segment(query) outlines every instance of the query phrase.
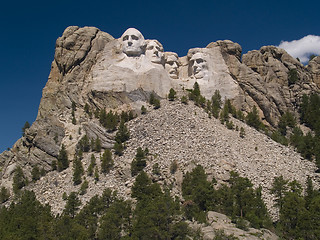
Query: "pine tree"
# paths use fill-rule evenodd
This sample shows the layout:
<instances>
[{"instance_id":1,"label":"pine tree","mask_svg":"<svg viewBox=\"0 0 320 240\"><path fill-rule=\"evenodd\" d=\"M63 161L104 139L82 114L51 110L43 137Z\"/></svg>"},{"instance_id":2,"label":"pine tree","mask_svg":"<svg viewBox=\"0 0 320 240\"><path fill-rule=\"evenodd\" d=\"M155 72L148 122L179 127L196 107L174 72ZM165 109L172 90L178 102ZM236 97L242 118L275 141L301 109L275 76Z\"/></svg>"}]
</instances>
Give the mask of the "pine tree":
<instances>
[{"instance_id":1,"label":"pine tree","mask_svg":"<svg viewBox=\"0 0 320 240\"><path fill-rule=\"evenodd\" d=\"M147 113L147 110L143 104L141 107L141 113L142 115Z\"/></svg>"},{"instance_id":2,"label":"pine tree","mask_svg":"<svg viewBox=\"0 0 320 240\"><path fill-rule=\"evenodd\" d=\"M284 196L287 191L288 187L287 188L288 181L283 178L283 176L278 176L280 177L275 177L273 183L271 191L271 193L275 195L275 202L276 202L275 206L279 207L280 211L281 209L283 204L283 200Z\"/></svg>"},{"instance_id":3,"label":"pine tree","mask_svg":"<svg viewBox=\"0 0 320 240\"><path fill-rule=\"evenodd\" d=\"M101 145L101 141L99 137L98 136L95 140L94 146L94 150L97 152L100 152L102 147Z\"/></svg>"},{"instance_id":4,"label":"pine tree","mask_svg":"<svg viewBox=\"0 0 320 240\"><path fill-rule=\"evenodd\" d=\"M9 201L10 196L10 192L4 187L2 187L0 193L0 204L6 202L8 199Z\"/></svg>"},{"instance_id":5,"label":"pine tree","mask_svg":"<svg viewBox=\"0 0 320 240\"><path fill-rule=\"evenodd\" d=\"M84 171L83 166L81 160L82 159L79 159L76 155L75 158L73 162L73 179L74 185L77 185L81 183L82 181L82 176Z\"/></svg>"},{"instance_id":6,"label":"pine tree","mask_svg":"<svg viewBox=\"0 0 320 240\"><path fill-rule=\"evenodd\" d=\"M76 192L71 192L67 199L67 204L66 202L65 208L63 212L66 215L72 218L74 218L77 212L78 211L81 204L81 202L78 197Z\"/></svg>"},{"instance_id":7,"label":"pine tree","mask_svg":"<svg viewBox=\"0 0 320 240\"><path fill-rule=\"evenodd\" d=\"M40 171L37 165L35 165L32 169L31 174L32 178L32 182L33 180L34 182L40 179Z\"/></svg>"},{"instance_id":8,"label":"pine tree","mask_svg":"<svg viewBox=\"0 0 320 240\"><path fill-rule=\"evenodd\" d=\"M22 168L19 165L15 170L13 178L13 191L15 194L19 193L19 190L23 187L27 185L27 180L24 175Z\"/></svg>"},{"instance_id":9,"label":"pine tree","mask_svg":"<svg viewBox=\"0 0 320 240\"><path fill-rule=\"evenodd\" d=\"M94 176L95 182L99 181L99 173L98 166L95 167Z\"/></svg>"},{"instance_id":10,"label":"pine tree","mask_svg":"<svg viewBox=\"0 0 320 240\"><path fill-rule=\"evenodd\" d=\"M26 121L22 129L22 135L25 136L25 133L26 129L30 128L30 125L28 121Z\"/></svg>"},{"instance_id":11,"label":"pine tree","mask_svg":"<svg viewBox=\"0 0 320 240\"><path fill-rule=\"evenodd\" d=\"M135 158L131 163L131 175L134 176L136 175L143 170L146 165L145 153L140 146L137 150L137 152Z\"/></svg>"},{"instance_id":12,"label":"pine tree","mask_svg":"<svg viewBox=\"0 0 320 240\"><path fill-rule=\"evenodd\" d=\"M102 156L101 163L101 172L104 173L108 173L114 164L112 157L112 154L110 150L108 149L106 149L103 154Z\"/></svg>"},{"instance_id":13,"label":"pine tree","mask_svg":"<svg viewBox=\"0 0 320 240\"><path fill-rule=\"evenodd\" d=\"M115 138L116 142L121 143L125 142L126 141L130 138L130 134L129 131L126 126L124 121L121 121L120 125Z\"/></svg>"},{"instance_id":14,"label":"pine tree","mask_svg":"<svg viewBox=\"0 0 320 240\"><path fill-rule=\"evenodd\" d=\"M257 108L255 107L257 106L254 106L251 112L250 111L246 117L246 122L248 125L253 127L257 129L258 130L263 129L264 127L263 123L260 120L260 119Z\"/></svg>"},{"instance_id":15,"label":"pine tree","mask_svg":"<svg viewBox=\"0 0 320 240\"><path fill-rule=\"evenodd\" d=\"M67 154L67 152L64 145L62 143L62 147L61 148L57 159L58 163L58 171L60 172L69 167L69 162Z\"/></svg>"},{"instance_id":16,"label":"pine tree","mask_svg":"<svg viewBox=\"0 0 320 240\"><path fill-rule=\"evenodd\" d=\"M174 101L174 100L176 97L176 92L172 87L169 92L168 97L169 101Z\"/></svg>"},{"instance_id":17,"label":"pine tree","mask_svg":"<svg viewBox=\"0 0 320 240\"><path fill-rule=\"evenodd\" d=\"M88 176L92 176L94 171L94 169L96 165L96 160L94 154L92 154L91 157L90 164L87 171L88 171Z\"/></svg>"},{"instance_id":18,"label":"pine tree","mask_svg":"<svg viewBox=\"0 0 320 240\"><path fill-rule=\"evenodd\" d=\"M119 156L121 156L123 153L124 148L122 143L120 142L121 143L115 142L114 146L115 154Z\"/></svg>"}]
</instances>

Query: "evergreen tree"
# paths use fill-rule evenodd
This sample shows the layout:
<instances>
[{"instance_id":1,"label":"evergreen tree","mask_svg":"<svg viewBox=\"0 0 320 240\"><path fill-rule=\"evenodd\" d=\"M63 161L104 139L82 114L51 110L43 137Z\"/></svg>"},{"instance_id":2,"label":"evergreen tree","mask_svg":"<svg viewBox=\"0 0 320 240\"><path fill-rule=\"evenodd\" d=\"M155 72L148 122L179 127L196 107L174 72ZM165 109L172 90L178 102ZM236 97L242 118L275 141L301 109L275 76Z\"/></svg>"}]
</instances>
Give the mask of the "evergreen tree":
<instances>
[{"instance_id":1,"label":"evergreen tree","mask_svg":"<svg viewBox=\"0 0 320 240\"><path fill-rule=\"evenodd\" d=\"M155 99L156 99L154 94L152 93L151 92L149 99L149 104L154 105L154 103Z\"/></svg>"},{"instance_id":2,"label":"evergreen tree","mask_svg":"<svg viewBox=\"0 0 320 240\"><path fill-rule=\"evenodd\" d=\"M230 117L229 116L229 105L226 101L221 112L220 113L220 120L223 125L226 122L228 122Z\"/></svg>"},{"instance_id":3,"label":"evergreen tree","mask_svg":"<svg viewBox=\"0 0 320 240\"><path fill-rule=\"evenodd\" d=\"M40 171L37 165L35 165L32 169L31 174L32 178L32 182L33 180L34 182L40 179Z\"/></svg>"},{"instance_id":4,"label":"evergreen tree","mask_svg":"<svg viewBox=\"0 0 320 240\"><path fill-rule=\"evenodd\" d=\"M89 137L86 135L84 135L80 140L77 146L77 148L83 152L89 152L90 150L90 144Z\"/></svg>"},{"instance_id":5,"label":"evergreen tree","mask_svg":"<svg viewBox=\"0 0 320 240\"><path fill-rule=\"evenodd\" d=\"M142 115L147 113L147 110L143 104L141 107L141 113Z\"/></svg>"},{"instance_id":6,"label":"evergreen tree","mask_svg":"<svg viewBox=\"0 0 320 240\"><path fill-rule=\"evenodd\" d=\"M98 166L95 167L94 176L95 182L99 181L99 173Z\"/></svg>"},{"instance_id":7,"label":"evergreen tree","mask_svg":"<svg viewBox=\"0 0 320 240\"><path fill-rule=\"evenodd\" d=\"M186 104L188 104L188 100L186 96L185 95L181 97L181 103Z\"/></svg>"},{"instance_id":8,"label":"evergreen tree","mask_svg":"<svg viewBox=\"0 0 320 240\"><path fill-rule=\"evenodd\" d=\"M25 136L25 133L26 129L30 128L30 123L27 121L26 121L22 129L22 135Z\"/></svg>"},{"instance_id":9,"label":"evergreen tree","mask_svg":"<svg viewBox=\"0 0 320 240\"><path fill-rule=\"evenodd\" d=\"M124 236L129 236L129 228L131 224L131 206L130 202L121 200L117 200L107 209L105 214L101 217L98 233L98 238L101 239L119 240L124 238Z\"/></svg>"},{"instance_id":10,"label":"evergreen tree","mask_svg":"<svg viewBox=\"0 0 320 240\"><path fill-rule=\"evenodd\" d=\"M160 104L160 100L156 98L155 97L154 102L153 106L154 104L154 109L159 109L161 105Z\"/></svg>"},{"instance_id":11,"label":"evergreen tree","mask_svg":"<svg viewBox=\"0 0 320 240\"><path fill-rule=\"evenodd\" d=\"M299 79L299 75L298 74L297 69L290 69L288 75L288 85L291 85L297 83Z\"/></svg>"},{"instance_id":12,"label":"evergreen tree","mask_svg":"<svg viewBox=\"0 0 320 240\"><path fill-rule=\"evenodd\" d=\"M78 197L76 192L71 192L67 199L67 203L66 203L64 211L63 209L63 214L68 216L72 218L74 218L77 212L78 211L81 204L81 202Z\"/></svg>"},{"instance_id":13,"label":"evergreen tree","mask_svg":"<svg viewBox=\"0 0 320 240\"><path fill-rule=\"evenodd\" d=\"M101 151L102 146L101 145L101 141L99 137L98 136L95 140L94 147L94 151L99 152Z\"/></svg>"},{"instance_id":14,"label":"evergreen tree","mask_svg":"<svg viewBox=\"0 0 320 240\"><path fill-rule=\"evenodd\" d=\"M79 159L76 155L73 162L73 179L74 185L77 185L81 183L82 181L82 176L84 171L83 166L81 160L82 159Z\"/></svg>"},{"instance_id":15,"label":"evergreen tree","mask_svg":"<svg viewBox=\"0 0 320 240\"><path fill-rule=\"evenodd\" d=\"M69 162L67 154L67 152L64 145L62 143L62 146L59 152L58 159L57 157L58 165L57 163L58 167L58 171L60 172L69 167Z\"/></svg>"},{"instance_id":16,"label":"evergreen tree","mask_svg":"<svg viewBox=\"0 0 320 240\"><path fill-rule=\"evenodd\" d=\"M137 150L137 152L134 160L132 161L131 166L131 175L134 176L136 175L146 167L146 160L145 153L140 146Z\"/></svg>"},{"instance_id":17,"label":"evergreen tree","mask_svg":"<svg viewBox=\"0 0 320 240\"><path fill-rule=\"evenodd\" d=\"M120 141L120 143L116 142L115 141L114 146L115 154L119 156L123 155L124 146L123 145Z\"/></svg>"},{"instance_id":18,"label":"evergreen tree","mask_svg":"<svg viewBox=\"0 0 320 240\"><path fill-rule=\"evenodd\" d=\"M240 128L239 136L242 138L246 137L245 136L245 131L243 127Z\"/></svg>"},{"instance_id":19,"label":"evergreen tree","mask_svg":"<svg viewBox=\"0 0 320 240\"><path fill-rule=\"evenodd\" d=\"M288 181L283 178L283 176L278 176L280 177L275 177L273 183L271 191L271 193L275 195L275 202L276 202L275 206L279 207L280 211L281 210L283 203L283 199L286 192L288 188L287 186L288 182Z\"/></svg>"},{"instance_id":20,"label":"evergreen tree","mask_svg":"<svg viewBox=\"0 0 320 240\"><path fill-rule=\"evenodd\" d=\"M80 195L84 195L86 193L89 186L89 184L87 180L84 180L82 184L81 185L79 192Z\"/></svg>"},{"instance_id":21,"label":"evergreen tree","mask_svg":"<svg viewBox=\"0 0 320 240\"><path fill-rule=\"evenodd\" d=\"M19 166L17 167L16 167L13 178L13 192L16 194L18 194L20 189L25 186L27 185L27 180L24 175L22 168Z\"/></svg>"},{"instance_id":22,"label":"evergreen tree","mask_svg":"<svg viewBox=\"0 0 320 240\"><path fill-rule=\"evenodd\" d=\"M303 198L298 193L289 191L291 192L286 192L283 198L283 202L282 206L280 210L280 215L279 224L281 227L283 235L287 239L300 239L298 238L306 239L306 234L305 230L309 230L309 226L306 226L305 223L308 222L308 212L305 208L305 202Z\"/></svg>"},{"instance_id":23,"label":"evergreen tree","mask_svg":"<svg viewBox=\"0 0 320 240\"><path fill-rule=\"evenodd\" d=\"M1 187L0 196L0 204L6 202L8 199L9 201L10 196L10 192L4 187Z\"/></svg>"},{"instance_id":24,"label":"evergreen tree","mask_svg":"<svg viewBox=\"0 0 320 240\"><path fill-rule=\"evenodd\" d=\"M0 210L0 238L3 239L54 239L54 233L52 228L53 222L53 218L49 205L43 206L36 198L34 192L27 191L23 191L15 203L13 202L8 208L2 207Z\"/></svg>"},{"instance_id":25,"label":"evergreen tree","mask_svg":"<svg viewBox=\"0 0 320 240\"><path fill-rule=\"evenodd\" d=\"M251 112L250 111L246 117L246 122L248 125L253 127L257 129L258 130L263 129L264 127L263 123L260 120L260 119L257 108L255 107L257 106L254 106Z\"/></svg>"},{"instance_id":26,"label":"evergreen tree","mask_svg":"<svg viewBox=\"0 0 320 240\"><path fill-rule=\"evenodd\" d=\"M124 121L121 121L120 125L115 138L116 142L121 143L125 142L126 141L130 138L130 134L129 131L126 126Z\"/></svg>"},{"instance_id":27,"label":"evergreen tree","mask_svg":"<svg viewBox=\"0 0 320 240\"><path fill-rule=\"evenodd\" d=\"M89 166L87 172L88 170L88 176L92 176L94 171L94 169L96 165L96 160L94 154L92 154L91 157Z\"/></svg>"},{"instance_id":28,"label":"evergreen tree","mask_svg":"<svg viewBox=\"0 0 320 240\"><path fill-rule=\"evenodd\" d=\"M103 154L102 156L101 163L101 172L104 173L108 173L114 164L112 157L112 154L110 150L108 149L106 149Z\"/></svg>"},{"instance_id":29,"label":"evergreen tree","mask_svg":"<svg viewBox=\"0 0 320 240\"><path fill-rule=\"evenodd\" d=\"M214 94L211 99L211 107L212 107L211 111L213 116L217 119L219 116L219 114L221 107L222 104L221 97L219 90L215 90Z\"/></svg>"},{"instance_id":30,"label":"evergreen tree","mask_svg":"<svg viewBox=\"0 0 320 240\"><path fill-rule=\"evenodd\" d=\"M176 97L176 92L172 87L169 92L168 97L169 101L174 101L174 100Z\"/></svg>"}]
</instances>

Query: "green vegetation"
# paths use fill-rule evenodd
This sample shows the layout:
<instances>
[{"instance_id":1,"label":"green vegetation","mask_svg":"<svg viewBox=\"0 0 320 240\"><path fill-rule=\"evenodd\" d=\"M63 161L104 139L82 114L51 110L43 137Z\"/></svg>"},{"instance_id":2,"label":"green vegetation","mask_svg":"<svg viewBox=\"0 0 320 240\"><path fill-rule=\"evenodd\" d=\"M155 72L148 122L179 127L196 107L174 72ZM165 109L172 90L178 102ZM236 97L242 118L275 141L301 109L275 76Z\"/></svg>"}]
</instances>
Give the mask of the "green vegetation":
<instances>
[{"instance_id":1,"label":"green vegetation","mask_svg":"<svg viewBox=\"0 0 320 240\"><path fill-rule=\"evenodd\" d=\"M101 173L109 173L109 172L114 164L112 157L112 154L110 150L108 149L106 149L103 154L101 160Z\"/></svg>"},{"instance_id":2,"label":"green vegetation","mask_svg":"<svg viewBox=\"0 0 320 240\"><path fill-rule=\"evenodd\" d=\"M298 82L299 80L299 76L297 70L298 69L290 69L288 75L288 84L289 86Z\"/></svg>"},{"instance_id":3,"label":"green vegetation","mask_svg":"<svg viewBox=\"0 0 320 240\"><path fill-rule=\"evenodd\" d=\"M58 171L62 171L67 168L69 167L69 162L67 154L67 152L64 145L62 143L62 146L59 152L59 154L57 160L57 165Z\"/></svg>"},{"instance_id":4,"label":"green vegetation","mask_svg":"<svg viewBox=\"0 0 320 240\"><path fill-rule=\"evenodd\" d=\"M147 113L147 110L143 104L141 107L141 113L142 115Z\"/></svg>"},{"instance_id":5,"label":"green vegetation","mask_svg":"<svg viewBox=\"0 0 320 240\"><path fill-rule=\"evenodd\" d=\"M169 92L168 97L169 101L174 101L174 100L176 97L176 92L172 87Z\"/></svg>"},{"instance_id":6,"label":"green vegetation","mask_svg":"<svg viewBox=\"0 0 320 240\"><path fill-rule=\"evenodd\" d=\"M32 182L33 180L34 182L40 179L41 175L40 171L37 165L35 165L32 169L31 174L32 178Z\"/></svg>"},{"instance_id":7,"label":"green vegetation","mask_svg":"<svg viewBox=\"0 0 320 240\"><path fill-rule=\"evenodd\" d=\"M82 164L81 159L76 156L75 157L73 161L73 179L74 185L79 185L82 181L82 176L84 172L84 169Z\"/></svg>"},{"instance_id":8,"label":"green vegetation","mask_svg":"<svg viewBox=\"0 0 320 240\"><path fill-rule=\"evenodd\" d=\"M302 195L302 186L295 180L290 182L281 176L275 178L273 184L271 191L276 198L276 205L279 209L280 217L279 221L275 223L276 229L279 236L285 239L319 239L320 229L320 192L313 189L313 184L309 177L307 181L307 187L305 195Z\"/></svg>"},{"instance_id":9,"label":"green vegetation","mask_svg":"<svg viewBox=\"0 0 320 240\"><path fill-rule=\"evenodd\" d=\"M257 108L255 107L257 106L254 106L251 112L249 112L245 119L247 124L250 126L251 126L258 130L262 130L266 128L265 127L261 121L260 120L260 119Z\"/></svg>"},{"instance_id":10,"label":"green vegetation","mask_svg":"<svg viewBox=\"0 0 320 240\"><path fill-rule=\"evenodd\" d=\"M157 99L153 93L151 93L149 99L149 103L154 106L154 109L156 109L160 108L160 100L158 98Z\"/></svg>"},{"instance_id":11,"label":"green vegetation","mask_svg":"<svg viewBox=\"0 0 320 240\"><path fill-rule=\"evenodd\" d=\"M131 163L131 175L134 176L135 176L144 169L145 166L146 168L146 158L145 153L140 146L137 150L137 152L135 158Z\"/></svg>"},{"instance_id":12,"label":"green vegetation","mask_svg":"<svg viewBox=\"0 0 320 240\"><path fill-rule=\"evenodd\" d=\"M9 189L8 191L5 187L1 187L0 194L0 204L5 202L10 198L10 194Z\"/></svg>"},{"instance_id":13,"label":"green vegetation","mask_svg":"<svg viewBox=\"0 0 320 240\"><path fill-rule=\"evenodd\" d=\"M221 212L231 217L236 222L246 220L250 222L252 226L256 228L265 227L271 227L271 222L267 210L261 196L261 188L253 189L252 184L247 178L242 178L236 172L231 172L231 176L229 182L230 186L223 185L217 190L213 187L213 183L209 182L202 166L197 166L193 171L185 175L182 185L182 194L186 201L184 206L186 217L191 220L193 218L201 222L206 222L205 213L210 210Z\"/></svg>"},{"instance_id":14,"label":"green vegetation","mask_svg":"<svg viewBox=\"0 0 320 240\"><path fill-rule=\"evenodd\" d=\"M16 195L17 194L20 192L20 189L28 184L28 181L23 172L22 168L19 166L17 167L16 167L13 178L13 191Z\"/></svg>"},{"instance_id":15,"label":"green vegetation","mask_svg":"<svg viewBox=\"0 0 320 240\"><path fill-rule=\"evenodd\" d=\"M112 132L116 130L118 123L120 119L117 113L114 113L110 110L107 114L105 110L106 109L102 109L99 114L99 120L102 125L103 126L110 132Z\"/></svg>"},{"instance_id":16,"label":"green vegetation","mask_svg":"<svg viewBox=\"0 0 320 240\"><path fill-rule=\"evenodd\" d=\"M30 123L27 121L26 121L22 129L22 135L25 136L25 133L26 129L30 128Z\"/></svg>"},{"instance_id":17,"label":"green vegetation","mask_svg":"<svg viewBox=\"0 0 320 240\"><path fill-rule=\"evenodd\" d=\"M168 189L162 189L158 183L154 183L142 169L136 176L136 180L131 189L131 195L136 201L135 205L130 201L126 201L118 197L116 193L106 188L101 196L94 196L82 209L78 194L85 194L88 184L85 179L78 193L63 194L66 202L62 215L53 216L48 205L42 205L36 200L34 192L22 191L17 196L16 202L7 207L0 207L0 239L7 239L112 239L189 239L199 239L199 233L195 232L188 227L186 220L195 220L206 223L206 211L217 211L228 215L239 228L246 229L251 226L257 228L272 228L283 239L318 239L320 222L320 191L314 189L312 181L308 177L306 190L303 196L301 186L295 181L288 182L282 176L275 178L271 192L273 193L276 199L276 205L279 209L280 219L272 225L265 206L261 198L261 187L254 189L252 183L246 178L241 177L233 171L227 185L216 185L215 179L209 182L202 166L198 165L192 171L185 174L182 184L183 205L180 200L172 198ZM222 231L217 231L214 239L238 239L232 235L227 235ZM7 190L2 188L0 195L0 199L3 203L8 199ZM137 159L145 157L145 152L140 148L137 152Z\"/></svg>"},{"instance_id":18,"label":"green vegetation","mask_svg":"<svg viewBox=\"0 0 320 240\"><path fill-rule=\"evenodd\" d=\"M96 165L96 159L93 153L91 156L91 157L89 166L87 170L88 177L89 176L93 176L94 169Z\"/></svg>"}]
</instances>

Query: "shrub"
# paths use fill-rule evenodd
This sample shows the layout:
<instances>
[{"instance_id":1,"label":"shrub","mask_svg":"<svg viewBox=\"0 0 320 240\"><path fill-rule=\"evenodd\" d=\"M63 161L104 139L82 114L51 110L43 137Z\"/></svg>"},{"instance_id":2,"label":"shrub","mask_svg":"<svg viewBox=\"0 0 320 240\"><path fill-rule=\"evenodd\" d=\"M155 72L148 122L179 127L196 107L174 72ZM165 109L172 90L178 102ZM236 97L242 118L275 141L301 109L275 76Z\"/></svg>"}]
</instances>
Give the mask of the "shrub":
<instances>
[{"instance_id":1,"label":"shrub","mask_svg":"<svg viewBox=\"0 0 320 240\"><path fill-rule=\"evenodd\" d=\"M186 104L188 104L188 99L184 94L181 98L181 103Z\"/></svg>"},{"instance_id":2,"label":"shrub","mask_svg":"<svg viewBox=\"0 0 320 240\"><path fill-rule=\"evenodd\" d=\"M147 112L147 110L143 104L141 107L141 114L146 114Z\"/></svg>"},{"instance_id":3,"label":"shrub","mask_svg":"<svg viewBox=\"0 0 320 240\"><path fill-rule=\"evenodd\" d=\"M176 92L172 87L169 92L168 97L169 101L174 101L174 100L176 97Z\"/></svg>"},{"instance_id":4,"label":"shrub","mask_svg":"<svg viewBox=\"0 0 320 240\"><path fill-rule=\"evenodd\" d=\"M299 78L298 74L297 69L290 69L288 75L288 85L291 85L296 83L299 79Z\"/></svg>"}]
</instances>

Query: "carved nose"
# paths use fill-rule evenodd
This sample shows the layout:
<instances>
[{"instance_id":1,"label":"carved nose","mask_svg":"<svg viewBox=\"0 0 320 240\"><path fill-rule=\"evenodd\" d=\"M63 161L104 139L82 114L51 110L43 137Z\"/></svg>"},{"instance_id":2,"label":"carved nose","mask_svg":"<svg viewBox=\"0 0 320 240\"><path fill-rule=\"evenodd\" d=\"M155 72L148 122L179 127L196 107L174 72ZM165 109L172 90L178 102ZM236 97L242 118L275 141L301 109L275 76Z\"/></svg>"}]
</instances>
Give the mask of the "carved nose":
<instances>
[{"instance_id":1,"label":"carved nose","mask_svg":"<svg viewBox=\"0 0 320 240\"><path fill-rule=\"evenodd\" d=\"M128 43L128 46L131 46L132 44L132 42L130 40Z\"/></svg>"}]
</instances>

